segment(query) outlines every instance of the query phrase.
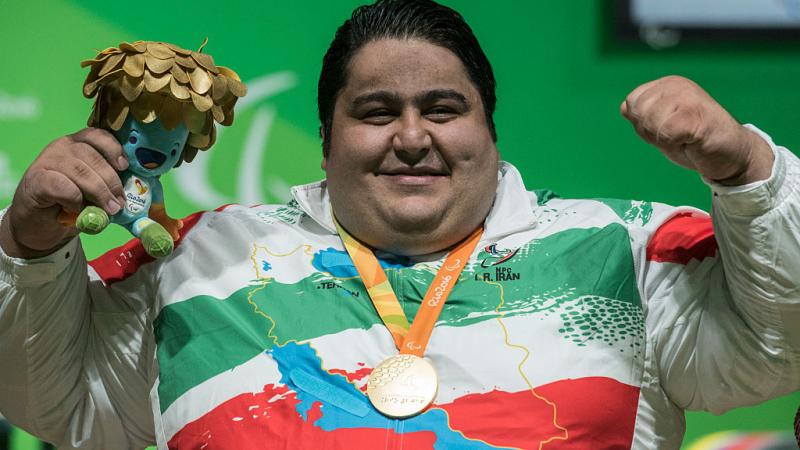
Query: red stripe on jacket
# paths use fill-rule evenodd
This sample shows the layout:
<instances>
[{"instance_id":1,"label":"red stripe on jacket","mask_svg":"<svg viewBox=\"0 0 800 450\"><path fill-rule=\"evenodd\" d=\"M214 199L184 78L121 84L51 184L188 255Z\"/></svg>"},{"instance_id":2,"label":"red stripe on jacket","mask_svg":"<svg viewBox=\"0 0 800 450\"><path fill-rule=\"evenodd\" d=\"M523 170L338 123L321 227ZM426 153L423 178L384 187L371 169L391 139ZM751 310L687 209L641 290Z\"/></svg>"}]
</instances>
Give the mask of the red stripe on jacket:
<instances>
[{"instance_id":1,"label":"red stripe on jacket","mask_svg":"<svg viewBox=\"0 0 800 450\"><path fill-rule=\"evenodd\" d=\"M104 282L108 285L124 280L134 274L142 265L156 260L146 253L139 239L134 238L122 246L115 248L92 260L88 263L97 273ZM174 243L176 249L179 246L186 234L194 227L205 212L201 211L190 215L182 219L183 223L179 238Z\"/></svg>"},{"instance_id":2,"label":"red stripe on jacket","mask_svg":"<svg viewBox=\"0 0 800 450\"><path fill-rule=\"evenodd\" d=\"M702 260L708 257L715 257L718 247L714 234L712 222L709 216L688 212L678 214L667 221L658 228L648 243L646 251L647 260L659 262L669 262L687 265L691 259Z\"/></svg>"}]
</instances>

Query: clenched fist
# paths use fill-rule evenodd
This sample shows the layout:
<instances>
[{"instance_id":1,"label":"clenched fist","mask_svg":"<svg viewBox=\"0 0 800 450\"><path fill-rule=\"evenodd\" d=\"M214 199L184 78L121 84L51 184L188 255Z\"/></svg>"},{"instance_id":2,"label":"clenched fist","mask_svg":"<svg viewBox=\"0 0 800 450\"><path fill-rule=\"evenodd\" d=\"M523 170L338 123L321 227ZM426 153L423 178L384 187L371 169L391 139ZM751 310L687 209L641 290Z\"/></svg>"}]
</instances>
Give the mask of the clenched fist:
<instances>
[{"instance_id":1,"label":"clenched fist","mask_svg":"<svg viewBox=\"0 0 800 450\"><path fill-rule=\"evenodd\" d=\"M0 245L9 256L30 258L47 255L58 249L78 232L75 228L62 226L57 219L62 210L78 212L89 203L100 206L110 214L118 212L124 203L123 188L117 171L127 169L128 163L123 154L122 148L113 135L103 129L87 128L75 134L60 138L49 144L29 167L18 186L11 204L0 224Z\"/></svg>"},{"instance_id":2,"label":"clenched fist","mask_svg":"<svg viewBox=\"0 0 800 450\"><path fill-rule=\"evenodd\" d=\"M621 106L621 114L631 122L638 134L647 142L657 147L667 158L684 167L698 172L706 178L728 185L740 185L769 178L774 157L767 143L757 135L740 124L707 93L693 81L677 76L668 76L639 86L629 94Z\"/></svg>"}]
</instances>

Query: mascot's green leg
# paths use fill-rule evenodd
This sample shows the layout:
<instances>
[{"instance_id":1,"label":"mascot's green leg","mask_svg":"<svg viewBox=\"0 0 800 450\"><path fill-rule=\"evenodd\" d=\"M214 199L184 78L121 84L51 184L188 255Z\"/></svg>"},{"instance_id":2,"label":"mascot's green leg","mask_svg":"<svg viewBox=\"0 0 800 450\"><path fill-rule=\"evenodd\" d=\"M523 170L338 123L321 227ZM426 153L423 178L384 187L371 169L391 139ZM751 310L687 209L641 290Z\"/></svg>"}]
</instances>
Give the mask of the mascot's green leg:
<instances>
[{"instance_id":1,"label":"mascot's green leg","mask_svg":"<svg viewBox=\"0 0 800 450\"><path fill-rule=\"evenodd\" d=\"M75 226L81 232L93 235L99 233L107 227L110 221L107 213L99 207L93 206L88 206L81 211L76 220Z\"/></svg>"},{"instance_id":2,"label":"mascot's green leg","mask_svg":"<svg viewBox=\"0 0 800 450\"><path fill-rule=\"evenodd\" d=\"M157 258L163 257L169 255L173 250L174 244L171 236L163 226L156 222L153 222L144 227L141 232L139 237L146 252L151 256Z\"/></svg>"}]
</instances>

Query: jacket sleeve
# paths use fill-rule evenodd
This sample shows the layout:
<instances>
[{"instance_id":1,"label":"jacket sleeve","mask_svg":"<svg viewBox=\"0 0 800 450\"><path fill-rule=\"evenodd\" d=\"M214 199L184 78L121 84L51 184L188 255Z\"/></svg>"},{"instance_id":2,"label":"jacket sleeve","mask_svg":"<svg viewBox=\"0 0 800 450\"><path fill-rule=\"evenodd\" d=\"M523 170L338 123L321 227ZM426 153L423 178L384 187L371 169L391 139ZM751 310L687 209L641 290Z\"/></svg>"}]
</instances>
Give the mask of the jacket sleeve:
<instances>
[{"instance_id":1,"label":"jacket sleeve","mask_svg":"<svg viewBox=\"0 0 800 450\"><path fill-rule=\"evenodd\" d=\"M0 251L0 395L0 411L12 423L61 449L141 449L154 442L153 420L149 402L149 394L152 384L153 347L148 306L142 301L148 289L146 283L139 283L140 287L123 291L105 286L87 264L77 237L67 245L48 257L35 260L23 260L9 257Z\"/></svg>"},{"instance_id":2,"label":"jacket sleeve","mask_svg":"<svg viewBox=\"0 0 800 450\"><path fill-rule=\"evenodd\" d=\"M714 192L712 218L697 210L662 208L633 240L638 242L638 283L644 299L646 325L662 387L673 402L682 408L708 411L718 414L735 407L755 404L800 389L800 161L788 150L774 145L769 137L752 128L771 144L776 157L772 175L768 180L734 188L710 184Z\"/></svg>"}]
</instances>

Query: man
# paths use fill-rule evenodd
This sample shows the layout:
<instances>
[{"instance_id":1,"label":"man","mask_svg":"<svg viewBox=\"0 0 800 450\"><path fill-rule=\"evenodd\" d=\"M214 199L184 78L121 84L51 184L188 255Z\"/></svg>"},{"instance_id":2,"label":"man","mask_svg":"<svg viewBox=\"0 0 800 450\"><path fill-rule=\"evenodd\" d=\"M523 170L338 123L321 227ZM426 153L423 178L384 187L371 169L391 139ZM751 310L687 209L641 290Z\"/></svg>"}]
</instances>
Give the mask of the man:
<instances>
[{"instance_id":1,"label":"man","mask_svg":"<svg viewBox=\"0 0 800 450\"><path fill-rule=\"evenodd\" d=\"M638 87L620 107L640 135L674 161L701 174L715 190L715 240L708 217L695 210L642 203L560 200L544 191L526 192L514 167L498 161L493 120L495 83L489 64L468 26L455 11L425 0L387 0L359 9L339 30L324 60L318 91L326 182L293 188L294 200L285 206L233 207L189 217L173 255L161 261L148 260L135 242L92 263L88 272L73 231L59 228L54 219L61 208L75 209L87 202L111 208L120 188L113 175L121 149L105 131L90 129L53 141L30 167L0 225L2 256L0 327L0 410L14 422L63 448L139 448L156 441L160 448L601 448L674 449L681 444L684 408L721 411L796 390L800 379L798 224L797 159L757 130L741 126L697 85L680 77L666 77ZM408 368L421 367L415 376L401 376L406 394L382 390ZM419 399L420 387L439 384L432 406ZM407 340L424 320L434 329L421 340ZM407 414L396 409L420 401L422 412ZM87 167L98 174L95 183L84 182ZM430 310L443 306L438 319Z\"/></svg>"}]
</instances>

